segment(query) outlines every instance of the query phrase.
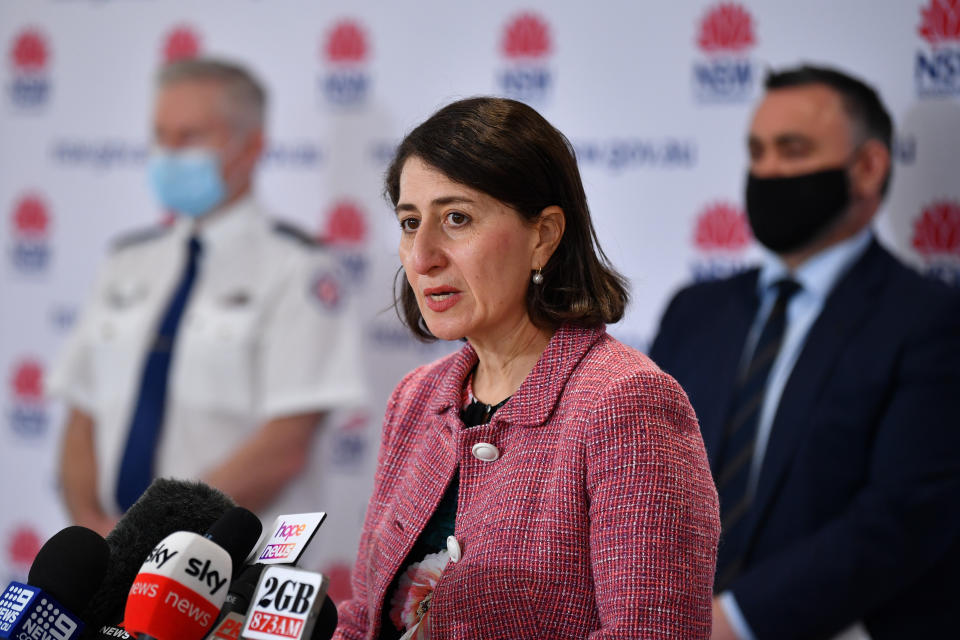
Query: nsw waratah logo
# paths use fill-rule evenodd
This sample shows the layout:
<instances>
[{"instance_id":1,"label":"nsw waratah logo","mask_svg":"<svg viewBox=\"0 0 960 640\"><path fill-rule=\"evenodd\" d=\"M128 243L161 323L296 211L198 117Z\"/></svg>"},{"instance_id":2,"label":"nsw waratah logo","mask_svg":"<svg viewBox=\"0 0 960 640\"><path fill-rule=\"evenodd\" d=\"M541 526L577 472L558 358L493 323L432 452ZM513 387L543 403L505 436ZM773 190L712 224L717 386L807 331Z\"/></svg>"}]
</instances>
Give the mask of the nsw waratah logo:
<instances>
[{"instance_id":1,"label":"nsw waratah logo","mask_svg":"<svg viewBox=\"0 0 960 640\"><path fill-rule=\"evenodd\" d=\"M43 389L43 365L35 358L27 357L15 362L9 374L10 413L8 417L12 429L16 434L26 438L38 438L46 434L48 423L47 409Z\"/></svg>"},{"instance_id":2,"label":"nsw waratah logo","mask_svg":"<svg viewBox=\"0 0 960 640\"><path fill-rule=\"evenodd\" d=\"M752 244L752 236L746 214L737 206L731 203L719 201L708 204L695 219L693 241L697 255L692 265L693 276L695 280L710 280L730 276L746 268L745 254Z\"/></svg>"},{"instance_id":3,"label":"nsw waratah logo","mask_svg":"<svg viewBox=\"0 0 960 640\"><path fill-rule=\"evenodd\" d=\"M553 52L553 43L548 22L538 14L530 13L522 13L511 18L505 27L500 45L505 64L499 75L498 82L500 90L508 97L527 102L542 102L549 95L553 82L553 75L549 65L550 57Z\"/></svg>"},{"instance_id":4,"label":"nsw waratah logo","mask_svg":"<svg viewBox=\"0 0 960 640\"><path fill-rule=\"evenodd\" d=\"M340 106L358 106L366 101L371 83L367 65L370 54L370 44L365 30L357 20L345 19L335 23L326 35L322 44L322 54L325 64L325 69L319 81L321 92L328 103Z\"/></svg>"},{"instance_id":5,"label":"nsw waratah logo","mask_svg":"<svg viewBox=\"0 0 960 640\"><path fill-rule=\"evenodd\" d=\"M196 58L202 52L202 39L198 31L190 25L182 24L172 28L164 35L161 54L163 62L167 63Z\"/></svg>"},{"instance_id":6,"label":"nsw waratah logo","mask_svg":"<svg viewBox=\"0 0 960 640\"><path fill-rule=\"evenodd\" d=\"M756 65L749 55L757 41L754 21L750 13L740 4L729 2L721 2L711 7L700 20L696 41L702 55L693 65L693 82L695 99L702 102L742 102L752 98L756 87L758 70Z\"/></svg>"},{"instance_id":7,"label":"nsw waratah logo","mask_svg":"<svg viewBox=\"0 0 960 640\"><path fill-rule=\"evenodd\" d=\"M7 557L10 565L18 569L29 569L42 545L41 537L35 529L28 525L19 525L13 529L7 544Z\"/></svg>"},{"instance_id":8,"label":"nsw waratah logo","mask_svg":"<svg viewBox=\"0 0 960 640\"><path fill-rule=\"evenodd\" d=\"M912 246L923 257L928 273L954 285L960 285L960 201L940 200L927 205L915 219Z\"/></svg>"},{"instance_id":9,"label":"nsw waratah logo","mask_svg":"<svg viewBox=\"0 0 960 640\"><path fill-rule=\"evenodd\" d=\"M362 471L362 467L369 445L370 437L369 433L370 415L364 411L358 411L346 415L344 420L337 425L333 432L332 443L329 449L329 454L328 462L338 469L351 472Z\"/></svg>"},{"instance_id":10,"label":"nsw waratah logo","mask_svg":"<svg viewBox=\"0 0 960 640\"><path fill-rule=\"evenodd\" d=\"M953 96L960 95L960 0L930 0L926 7L921 7L921 21L917 29L918 36L925 41L925 46L916 52L914 71L915 84L918 95L928 97Z\"/></svg>"},{"instance_id":11,"label":"nsw waratah logo","mask_svg":"<svg viewBox=\"0 0 960 640\"><path fill-rule=\"evenodd\" d=\"M46 271L50 261L51 251L49 237L51 218L48 206L38 194L28 194L18 199L13 208L10 221L12 227L10 253L12 262L16 270L25 274L38 274Z\"/></svg>"},{"instance_id":12,"label":"nsw waratah logo","mask_svg":"<svg viewBox=\"0 0 960 640\"><path fill-rule=\"evenodd\" d=\"M49 43L44 34L36 28L27 27L15 35L9 50L9 62L11 66L12 76L8 89L10 100L15 107L27 109L41 107L47 103L50 93L49 65L51 54Z\"/></svg>"},{"instance_id":13,"label":"nsw waratah logo","mask_svg":"<svg viewBox=\"0 0 960 640\"><path fill-rule=\"evenodd\" d=\"M345 273L351 284L363 283L368 267L368 261L365 252L368 230L366 216L362 208L353 201L344 199L334 203L325 217L324 227L319 236L321 242L332 249L337 256Z\"/></svg>"}]
</instances>

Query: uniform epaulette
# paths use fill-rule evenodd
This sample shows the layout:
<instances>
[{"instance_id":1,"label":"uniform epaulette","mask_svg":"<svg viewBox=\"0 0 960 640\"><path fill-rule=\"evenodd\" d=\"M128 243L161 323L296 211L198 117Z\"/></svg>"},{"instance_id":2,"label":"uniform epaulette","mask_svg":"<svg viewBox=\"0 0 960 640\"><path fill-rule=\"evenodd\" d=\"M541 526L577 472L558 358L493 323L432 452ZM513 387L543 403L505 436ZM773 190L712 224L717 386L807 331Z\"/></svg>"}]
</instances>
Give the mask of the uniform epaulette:
<instances>
[{"instance_id":1,"label":"uniform epaulette","mask_svg":"<svg viewBox=\"0 0 960 640\"><path fill-rule=\"evenodd\" d=\"M160 225L129 232L122 235L115 239L112 243L112 251L118 251L142 244L159 238L169 233L172 227L167 225Z\"/></svg>"},{"instance_id":2,"label":"uniform epaulette","mask_svg":"<svg viewBox=\"0 0 960 640\"><path fill-rule=\"evenodd\" d=\"M275 221L273 224L273 231L276 233L294 240L309 248L317 248L322 246L322 242L317 238L312 236L302 229L297 226L285 221Z\"/></svg>"}]
</instances>

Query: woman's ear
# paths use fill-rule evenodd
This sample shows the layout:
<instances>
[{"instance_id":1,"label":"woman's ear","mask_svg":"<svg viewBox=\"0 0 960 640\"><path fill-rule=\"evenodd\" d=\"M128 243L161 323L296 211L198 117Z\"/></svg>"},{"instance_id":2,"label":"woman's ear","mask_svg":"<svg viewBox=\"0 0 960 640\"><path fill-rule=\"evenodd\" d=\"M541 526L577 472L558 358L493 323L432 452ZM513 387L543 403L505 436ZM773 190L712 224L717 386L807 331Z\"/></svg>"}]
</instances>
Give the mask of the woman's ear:
<instances>
[{"instance_id":1,"label":"woman's ear","mask_svg":"<svg viewBox=\"0 0 960 640\"><path fill-rule=\"evenodd\" d=\"M537 235L537 243L534 249L534 264L530 267L535 270L544 267L558 246L565 230L565 214L559 206L552 205L542 210L536 221Z\"/></svg>"}]
</instances>

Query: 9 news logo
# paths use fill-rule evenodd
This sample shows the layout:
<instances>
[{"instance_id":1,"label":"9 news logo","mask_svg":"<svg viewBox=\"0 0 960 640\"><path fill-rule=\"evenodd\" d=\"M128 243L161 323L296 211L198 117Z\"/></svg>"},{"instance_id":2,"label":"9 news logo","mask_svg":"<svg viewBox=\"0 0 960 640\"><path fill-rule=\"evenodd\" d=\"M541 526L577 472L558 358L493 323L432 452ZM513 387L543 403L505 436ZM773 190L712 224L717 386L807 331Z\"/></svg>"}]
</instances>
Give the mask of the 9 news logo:
<instances>
[{"instance_id":1,"label":"9 news logo","mask_svg":"<svg viewBox=\"0 0 960 640\"><path fill-rule=\"evenodd\" d=\"M0 598L0 637L15 637L21 640L69 640L78 637L83 625L61 608L60 604L43 594L40 590L17 582L12 582Z\"/></svg>"}]
</instances>

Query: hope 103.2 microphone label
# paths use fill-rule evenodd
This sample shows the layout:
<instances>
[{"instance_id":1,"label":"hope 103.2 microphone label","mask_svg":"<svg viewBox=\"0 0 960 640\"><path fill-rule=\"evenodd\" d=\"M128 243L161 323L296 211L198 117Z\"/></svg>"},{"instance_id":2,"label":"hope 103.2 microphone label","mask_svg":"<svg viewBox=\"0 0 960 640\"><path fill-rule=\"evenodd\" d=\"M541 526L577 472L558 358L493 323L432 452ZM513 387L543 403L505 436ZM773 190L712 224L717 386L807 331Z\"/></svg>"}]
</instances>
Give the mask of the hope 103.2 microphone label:
<instances>
[{"instance_id":1,"label":"hope 103.2 microphone label","mask_svg":"<svg viewBox=\"0 0 960 640\"><path fill-rule=\"evenodd\" d=\"M258 584L255 597L248 613L242 637L254 640L295 640L305 637L315 618L325 595L324 577L320 574L281 566L272 566L265 570Z\"/></svg>"}]
</instances>

